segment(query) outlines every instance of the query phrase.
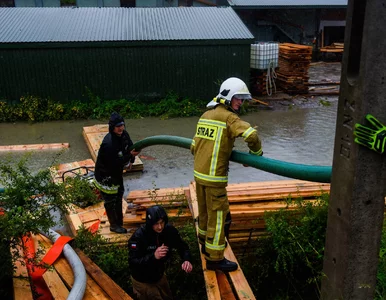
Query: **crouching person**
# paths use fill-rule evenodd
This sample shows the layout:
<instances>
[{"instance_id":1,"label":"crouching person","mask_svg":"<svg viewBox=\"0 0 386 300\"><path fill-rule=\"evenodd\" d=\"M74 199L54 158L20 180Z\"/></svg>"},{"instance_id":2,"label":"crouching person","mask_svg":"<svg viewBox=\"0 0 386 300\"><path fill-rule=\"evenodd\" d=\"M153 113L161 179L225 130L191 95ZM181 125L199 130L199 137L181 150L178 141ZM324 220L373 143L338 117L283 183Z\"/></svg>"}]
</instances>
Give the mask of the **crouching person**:
<instances>
[{"instance_id":1,"label":"crouching person","mask_svg":"<svg viewBox=\"0 0 386 300\"><path fill-rule=\"evenodd\" d=\"M182 239L178 231L175 227L168 223L168 217L166 212L162 206L157 205L151 207L146 210L146 224L141 226L132 236L128 242L129 250L129 267L131 272L133 289L134 294L138 300L160 300L173 299L172 293L165 275L165 263L170 259L173 248L177 249L182 261L181 268L187 273L192 272L191 256L188 245Z\"/></svg>"}]
</instances>

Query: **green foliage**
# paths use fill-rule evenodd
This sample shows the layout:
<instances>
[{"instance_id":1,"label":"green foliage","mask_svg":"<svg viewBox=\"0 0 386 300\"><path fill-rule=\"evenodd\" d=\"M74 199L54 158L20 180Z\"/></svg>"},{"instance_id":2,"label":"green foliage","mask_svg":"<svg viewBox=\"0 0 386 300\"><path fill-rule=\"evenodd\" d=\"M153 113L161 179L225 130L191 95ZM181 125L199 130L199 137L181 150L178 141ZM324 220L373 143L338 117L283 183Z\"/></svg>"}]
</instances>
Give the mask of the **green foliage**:
<instances>
[{"instance_id":1,"label":"green foliage","mask_svg":"<svg viewBox=\"0 0 386 300\"><path fill-rule=\"evenodd\" d=\"M96 192L96 190L91 187L88 180L84 180L80 177L67 177L63 185L62 194L68 201L80 207L86 207L97 203L101 201Z\"/></svg>"},{"instance_id":2,"label":"green foliage","mask_svg":"<svg viewBox=\"0 0 386 300\"><path fill-rule=\"evenodd\" d=\"M375 291L375 298L373 299L380 300L386 299L386 220L384 220L380 248L379 258L379 262L377 274L377 283Z\"/></svg>"},{"instance_id":3,"label":"green foliage","mask_svg":"<svg viewBox=\"0 0 386 300\"><path fill-rule=\"evenodd\" d=\"M322 99L319 101L320 105L325 106L331 106L331 102L328 101L324 99Z\"/></svg>"},{"instance_id":4,"label":"green foliage","mask_svg":"<svg viewBox=\"0 0 386 300\"><path fill-rule=\"evenodd\" d=\"M14 104L9 104L4 101L0 101L0 122L28 121L37 122L53 120L88 119L105 119L109 117L112 111L117 111L126 118L134 119L151 116L160 117L164 119L179 117L186 117L200 115L205 107L207 101L194 100L181 97L173 92L169 92L166 97L156 102L148 103L138 100L129 100L125 99L111 100L103 100L99 97L93 94L87 87L85 95L89 100L85 101L75 100L64 104L56 102L51 99L32 96L21 97L19 102Z\"/></svg>"},{"instance_id":5,"label":"green foliage","mask_svg":"<svg viewBox=\"0 0 386 300\"><path fill-rule=\"evenodd\" d=\"M126 291L130 292L130 276L128 268L128 250L127 245L122 245L111 243L105 238L99 234L93 234L83 227L79 230L74 242L74 248L79 248L111 278Z\"/></svg>"},{"instance_id":6,"label":"green foliage","mask_svg":"<svg viewBox=\"0 0 386 300\"><path fill-rule=\"evenodd\" d=\"M288 199L287 204L296 204L296 210L282 210L278 212L266 212L264 218L266 223L268 235L257 240L253 246L257 248L253 256L242 258L243 269L256 294L260 295L262 299L318 299L320 292L320 280L322 276L323 258L328 209L328 194L324 194L314 202L299 199Z\"/></svg>"},{"instance_id":7,"label":"green foliage","mask_svg":"<svg viewBox=\"0 0 386 300\"><path fill-rule=\"evenodd\" d=\"M21 161L14 165L9 162L0 162L0 184L5 188L5 192L0 194L0 205L5 213L0 216L0 240L3 244L0 247L8 247L8 251L14 252L13 262L20 259L16 248L20 243L20 239L29 232L36 234L41 231L46 232L56 224L55 216L53 212L66 209L70 202L65 198L61 197L62 191L62 186L53 183L48 169L32 174L27 165L28 158L24 157ZM0 281L11 276L13 270L5 267L3 272L0 275ZM7 267L10 264L9 257L3 254L0 258L0 264Z\"/></svg>"}]
</instances>

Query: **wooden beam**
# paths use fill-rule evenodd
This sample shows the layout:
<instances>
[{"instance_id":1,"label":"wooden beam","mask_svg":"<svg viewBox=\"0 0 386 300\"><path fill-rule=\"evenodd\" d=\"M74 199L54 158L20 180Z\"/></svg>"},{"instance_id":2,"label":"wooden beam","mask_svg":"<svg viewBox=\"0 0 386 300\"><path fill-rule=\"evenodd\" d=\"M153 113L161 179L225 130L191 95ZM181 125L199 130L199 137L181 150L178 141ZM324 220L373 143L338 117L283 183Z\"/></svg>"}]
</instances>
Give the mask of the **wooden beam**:
<instances>
[{"instance_id":1,"label":"wooden beam","mask_svg":"<svg viewBox=\"0 0 386 300\"><path fill-rule=\"evenodd\" d=\"M88 274L106 293L111 299L116 300L132 300L132 298L119 286L108 276L88 257L81 251L81 250L77 249L75 250L82 262Z\"/></svg>"},{"instance_id":2,"label":"wooden beam","mask_svg":"<svg viewBox=\"0 0 386 300\"><path fill-rule=\"evenodd\" d=\"M69 143L51 143L49 144L37 144L17 145L10 145L0 146L0 150L1 152L14 151L25 151L44 150L61 149L70 147Z\"/></svg>"},{"instance_id":3,"label":"wooden beam","mask_svg":"<svg viewBox=\"0 0 386 300\"><path fill-rule=\"evenodd\" d=\"M55 300L65 300L68 298L69 292L67 288L59 276L55 269L49 269L43 274L43 278L52 295Z\"/></svg>"}]
</instances>

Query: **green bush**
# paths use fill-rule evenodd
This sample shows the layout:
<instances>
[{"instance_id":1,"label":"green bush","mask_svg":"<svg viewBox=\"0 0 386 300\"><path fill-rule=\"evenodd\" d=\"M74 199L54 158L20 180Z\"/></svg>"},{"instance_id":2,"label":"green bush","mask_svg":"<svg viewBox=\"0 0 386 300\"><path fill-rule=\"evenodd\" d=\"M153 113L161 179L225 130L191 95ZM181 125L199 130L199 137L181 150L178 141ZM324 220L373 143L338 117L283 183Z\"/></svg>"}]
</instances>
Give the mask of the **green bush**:
<instances>
[{"instance_id":1,"label":"green bush","mask_svg":"<svg viewBox=\"0 0 386 300\"><path fill-rule=\"evenodd\" d=\"M257 240L254 244L256 251L252 256L241 258L243 268L255 293L263 299L318 299L320 292L320 281L322 274L325 237L328 209L328 194L324 194L314 202L306 201L299 199L288 199L287 204L296 204L297 210L282 210L278 212L266 212L264 218L266 223L268 235Z\"/></svg>"},{"instance_id":2,"label":"green bush","mask_svg":"<svg viewBox=\"0 0 386 300\"><path fill-rule=\"evenodd\" d=\"M23 263L24 261L20 256L17 248L20 244L21 238L29 232L35 234L40 233L40 231L47 232L49 228L57 225L55 216L52 212L65 210L70 204L68 200L62 197L62 186L53 183L48 169L40 171L34 174L29 170L27 162L28 158L26 157L16 164L13 164L9 161L0 161L0 185L5 188L5 192L0 193L0 207L4 210L4 214L0 216L0 233L1 249L0 264L2 268L0 275L0 282L7 282L12 276L13 268L9 266L13 266L17 259ZM0 294L7 294L7 289L0 291ZM8 254L13 253L12 257Z\"/></svg>"},{"instance_id":3,"label":"green bush","mask_svg":"<svg viewBox=\"0 0 386 300\"><path fill-rule=\"evenodd\" d=\"M118 100L103 100L86 88L86 97L89 99L84 101L76 100L66 103L56 102L49 98L42 98L34 96L29 96L21 97L18 103L9 104L4 101L0 101L0 122L28 121L37 122L52 120L90 119L105 119L110 117L112 111L116 111L126 118L134 119L153 116L165 119L177 117L186 117L200 115L205 108L206 101L194 100L183 98L173 92L169 92L163 99L155 102L148 103L138 100L116 99Z\"/></svg>"}]
</instances>

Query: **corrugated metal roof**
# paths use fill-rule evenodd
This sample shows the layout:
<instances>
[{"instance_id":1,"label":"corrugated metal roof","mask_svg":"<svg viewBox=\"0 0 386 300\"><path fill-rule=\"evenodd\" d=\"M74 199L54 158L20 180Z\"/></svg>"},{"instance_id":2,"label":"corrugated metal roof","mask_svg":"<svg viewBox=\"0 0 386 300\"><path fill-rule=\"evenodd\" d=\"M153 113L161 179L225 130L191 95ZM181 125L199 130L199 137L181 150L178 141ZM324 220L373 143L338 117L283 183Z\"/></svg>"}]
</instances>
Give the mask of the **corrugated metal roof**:
<instances>
[{"instance_id":1,"label":"corrugated metal roof","mask_svg":"<svg viewBox=\"0 0 386 300\"><path fill-rule=\"evenodd\" d=\"M176 7L172 8L0 8L0 43L25 43L48 42L84 42L107 41L134 41L173 40L220 40L253 39L253 36L232 8L202 7Z\"/></svg>"},{"instance_id":2,"label":"corrugated metal roof","mask_svg":"<svg viewBox=\"0 0 386 300\"><path fill-rule=\"evenodd\" d=\"M236 7L240 6L244 6L260 8L284 8L301 7L308 8L306 7L313 8L346 7L349 0L228 0L229 4Z\"/></svg>"}]
</instances>

